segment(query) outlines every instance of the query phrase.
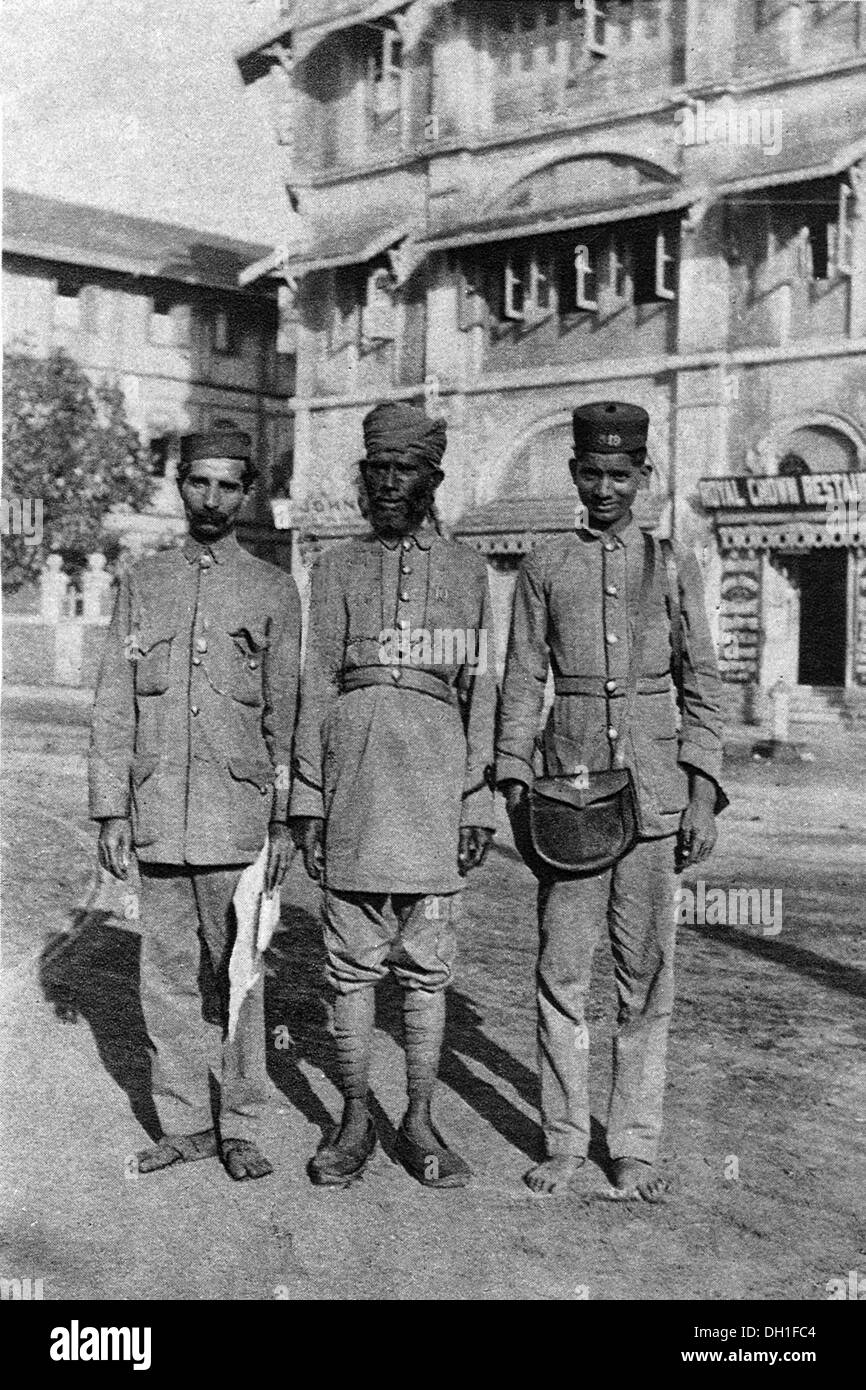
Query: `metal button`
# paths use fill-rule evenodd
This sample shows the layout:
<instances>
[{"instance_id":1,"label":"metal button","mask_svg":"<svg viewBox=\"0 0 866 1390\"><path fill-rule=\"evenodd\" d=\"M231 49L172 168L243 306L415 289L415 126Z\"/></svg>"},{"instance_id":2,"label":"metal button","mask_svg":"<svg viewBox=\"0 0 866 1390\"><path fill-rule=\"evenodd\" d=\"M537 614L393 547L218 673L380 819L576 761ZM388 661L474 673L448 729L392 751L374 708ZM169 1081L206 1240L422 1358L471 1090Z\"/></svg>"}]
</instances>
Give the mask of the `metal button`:
<instances>
[{"instance_id":1,"label":"metal button","mask_svg":"<svg viewBox=\"0 0 866 1390\"><path fill-rule=\"evenodd\" d=\"M609 693L613 693L616 689L616 682L614 679L610 679L605 682L605 690Z\"/></svg>"},{"instance_id":2,"label":"metal button","mask_svg":"<svg viewBox=\"0 0 866 1390\"><path fill-rule=\"evenodd\" d=\"M190 711L193 716L197 716L199 713L199 706L195 705L190 706Z\"/></svg>"},{"instance_id":3,"label":"metal button","mask_svg":"<svg viewBox=\"0 0 866 1390\"><path fill-rule=\"evenodd\" d=\"M618 590L615 584L607 584L604 589L605 594L611 597L616 597L618 594Z\"/></svg>"},{"instance_id":4,"label":"metal button","mask_svg":"<svg viewBox=\"0 0 866 1390\"><path fill-rule=\"evenodd\" d=\"M208 651L208 645L206 640L202 638L196 639L195 647L197 652L204 653Z\"/></svg>"},{"instance_id":5,"label":"metal button","mask_svg":"<svg viewBox=\"0 0 866 1390\"><path fill-rule=\"evenodd\" d=\"M401 544L404 551L408 551L411 547L411 540L407 537L402 540Z\"/></svg>"},{"instance_id":6,"label":"metal button","mask_svg":"<svg viewBox=\"0 0 866 1390\"><path fill-rule=\"evenodd\" d=\"M399 598L401 602L408 602L410 597L407 591L400 591Z\"/></svg>"},{"instance_id":7,"label":"metal button","mask_svg":"<svg viewBox=\"0 0 866 1390\"><path fill-rule=\"evenodd\" d=\"M259 790L261 795L263 796L267 795L268 789L266 786L261 786Z\"/></svg>"},{"instance_id":8,"label":"metal button","mask_svg":"<svg viewBox=\"0 0 866 1390\"><path fill-rule=\"evenodd\" d=\"M610 633L605 633L605 641L610 645L616 644L619 640L616 634Z\"/></svg>"},{"instance_id":9,"label":"metal button","mask_svg":"<svg viewBox=\"0 0 866 1390\"><path fill-rule=\"evenodd\" d=\"M411 566L405 563L401 565L401 573L404 575L409 575L413 572Z\"/></svg>"},{"instance_id":10,"label":"metal button","mask_svg":"<svg viewBox=\"0 0 866 1390\"><path fill-rule=\"evenodd\" d=\"M609 727L607 731L608 737L611 741L615 741L618 736L618 730L613 727Z\"/></svg>"},{"instance_id":11,"label":"metal button","mask_svg":"<svg viewBox=\"0 0 866 1390\"><path fill-rule=\"evenodd\" d=\"M202 555L200 558L200 567L204 569L210 567L212 563L212 558L208 555Z\"/></svg>"},{"instance_id":12,"label":"metal button","mask_svg":"<svg viewBox=\"0 0 866 1390\"><path fill-rule=\"evenodd\" d=\"M192 659L192 666L199 666L202 664L200 656L194 656Z\"/></svg>"},{"instance_id":13,"label":"metal button","mask_svg":"<svg viewBox=\"0 0 866 1390\"><path fill-rule=\"evenodd\" d=\"M392 678L395 682L399 682L402 677L402 671L396 667L391 669L391 674Z\"/></svg>"},{"instance_id":14,"label":"metal button","mask_svg":"<svg viewBox=\"0 0 866 1390\"><path fill-rule=\"evenodd\" d=\"M250 670L254 670L258 669L259 664L257 660L251 660L247 663Z\"/></svg>"},{"instance_id":15,"label":"metal button","mask_svg":"<svg viewBox=\"0 0 866 1390\"><path fill-rule=\"evenodd\" d=\"M615 548L613 543L609 541L603 543L604 549L609 552L612 552Z\"/></svg>"}]
</instances>

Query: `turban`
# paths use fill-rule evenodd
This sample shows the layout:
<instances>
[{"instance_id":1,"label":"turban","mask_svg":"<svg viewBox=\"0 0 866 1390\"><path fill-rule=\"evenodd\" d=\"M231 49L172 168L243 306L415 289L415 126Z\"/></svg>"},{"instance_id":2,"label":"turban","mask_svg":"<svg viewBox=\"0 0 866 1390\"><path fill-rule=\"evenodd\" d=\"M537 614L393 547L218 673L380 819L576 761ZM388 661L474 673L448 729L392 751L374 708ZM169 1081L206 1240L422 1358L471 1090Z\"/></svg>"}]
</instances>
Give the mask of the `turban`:
<instances>
[{"instance_id":1,"label":"turban","mask_svg":"<svg viewBox=\"0 0 866 1390\"><path fill-rule=\"evenodd\" d=\"M446 425L443 418L431 419L422 409L400 402L379 404L363 420L364 441L368 459L386 452L407 453L436 467L440 466L446 447Z\"/></svg>"}]
</instances>

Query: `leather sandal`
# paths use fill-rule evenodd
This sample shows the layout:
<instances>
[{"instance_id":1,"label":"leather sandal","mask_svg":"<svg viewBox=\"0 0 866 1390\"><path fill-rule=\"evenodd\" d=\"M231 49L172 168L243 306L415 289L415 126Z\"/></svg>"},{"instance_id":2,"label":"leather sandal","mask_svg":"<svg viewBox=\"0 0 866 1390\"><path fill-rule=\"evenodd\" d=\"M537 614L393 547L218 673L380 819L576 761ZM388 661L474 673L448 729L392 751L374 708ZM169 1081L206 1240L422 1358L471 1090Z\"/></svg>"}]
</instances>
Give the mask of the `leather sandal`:
<instances>
[{"instance_id":1,"label":"leather sandal","mask_svg":"<svg viewBox=\"0 0 866 1390\"><path fill-rule=\"evenodd\" d=\"M192 1162L217 1156L218 1151L216 1135L214 1129L210 1129L190 1135L162 1135L155 1146L138 1152L136 1158L138 1173L145 1174L157 1171L184 1162Z\"/></svg>"},{"instance_id":2,"label":"leather sandal","mask_svg":"<svg viewBox=\"0 0 866 1390\"><path fill-rule=\"evenodd\" d=\"M395 1154L412 1177L425 1187L443 1189L462 1187L466 1185L472 1176L472 1171L466 1161L448 1148L438 1131L432 1130L439 1144L434 1148L418 1145L408 1136L402 1123L395 1140Z\"/></svg>"},{"instance_id":3,"label":"leather sandal","mask_svg":"<svg viewBox=\"0 0 866 1390\"><path fill-rule=\"evenodd\" d=\"M376 1147L377 1135L374 1121L370 1117L363 1141L352 1147L338 1144L340 1129L335 1130L327 1140L323 1142L307 1166L307 1171L313 1185L346 1187L361 1177Z\"/></svg>"}]
</instances>

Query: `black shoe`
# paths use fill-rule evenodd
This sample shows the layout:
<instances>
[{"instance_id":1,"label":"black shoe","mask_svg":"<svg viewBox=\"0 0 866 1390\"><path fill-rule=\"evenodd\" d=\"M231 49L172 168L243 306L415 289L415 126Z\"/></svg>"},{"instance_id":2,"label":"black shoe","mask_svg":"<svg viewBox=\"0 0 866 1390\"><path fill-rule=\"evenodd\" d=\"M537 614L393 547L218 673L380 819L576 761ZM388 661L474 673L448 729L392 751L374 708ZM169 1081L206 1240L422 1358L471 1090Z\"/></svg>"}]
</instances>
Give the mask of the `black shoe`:
<instances>
[{"instance_id":1,"label":"black shoe","mask_svg":"<svg viewBox=\"0 0 866 1390\"><path fill-rule=\"evenodd\" d=\"M337 1141L340 1131L336 1129L327 1142L323 1143L309 1163L307 1169L311 1182L316 1185L345 1187L360 1178L376 1147L377 1135L375 1124L371 1116L368 1120L366 1135L360 1144L353 1146L338 1145Z\"/></svg>"},{"instance_id":2,"label":"black shoe","mask_svg":"<svg viewBox=\"0 0 866 1390\"><path fill-rule=\"evenodd\" d=\"M442 1189L464 1187L472 1176L471 1168L459 1155L448 1149L440 1135L433 1130L439 1142L436 1147L419 1146L410 1138L401 1123L395 1142L395 1154L406 1169L419 1183L426 1187Z\"/></svg>"}]
</instances>

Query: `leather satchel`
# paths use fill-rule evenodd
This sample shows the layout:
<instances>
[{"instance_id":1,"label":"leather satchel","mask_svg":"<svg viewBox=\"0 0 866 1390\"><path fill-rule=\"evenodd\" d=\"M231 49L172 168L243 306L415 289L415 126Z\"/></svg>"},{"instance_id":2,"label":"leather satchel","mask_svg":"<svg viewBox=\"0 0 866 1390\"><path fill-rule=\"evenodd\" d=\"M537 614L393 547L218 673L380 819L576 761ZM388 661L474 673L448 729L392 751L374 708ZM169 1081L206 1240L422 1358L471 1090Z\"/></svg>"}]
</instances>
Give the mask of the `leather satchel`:
<instances>
[{"instance_id":1,"label":"leather satchel","mask_svg":"<svg viewBox=\"0 0 866 1390\"><path fill-rule=\"evenodd\" d=\"M537 876L595 874L610 868L631 849L638 839L639 829L636 789L631 771L624 764L627 738L634 714L656 559L654 539L644 533L644 563L639 604L638 637L633 650L625 696L626 701L609 769L578 774L537 778L529 793L526 831L515 838L527 864Z\"/></svg>"},{"instance_id":2,"label":"leather satchel","mask_svg":"<svg viewBox=\"0 0 866 1390\"><path fill-rule=\"evenodd\" d=\"M614 769L588 773L588 787L576 785L577 779L557 776L537 779L529 794L529 835L532 851L544 868L560 874L597 873L607 869L631 849L638 836L636 794L630 769Z\"/></svg>"}]
</instances>

